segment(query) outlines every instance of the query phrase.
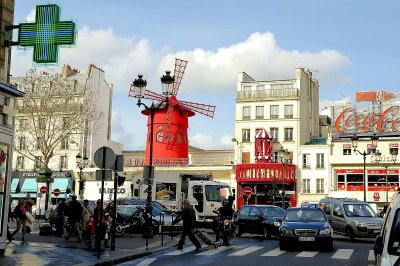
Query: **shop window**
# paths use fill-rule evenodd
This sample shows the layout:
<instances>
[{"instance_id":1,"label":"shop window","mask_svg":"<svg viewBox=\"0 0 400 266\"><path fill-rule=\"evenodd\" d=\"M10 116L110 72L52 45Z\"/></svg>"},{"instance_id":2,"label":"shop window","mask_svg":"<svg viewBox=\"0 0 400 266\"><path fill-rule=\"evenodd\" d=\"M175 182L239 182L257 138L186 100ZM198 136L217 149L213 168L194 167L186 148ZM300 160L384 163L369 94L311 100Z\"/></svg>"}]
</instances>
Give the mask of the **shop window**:
<instances>
[{"instance_id":1,"label":"shop window","mask_svg":"<svg viewBox=\"0 0 400 266\"><path fill-rule=\"evenodd\" d=\"M10 152L7 144L0 144L0 148L1 154L5 155L4 156L0 162L0 236L3 236L3 227L4 229L3 222L7 222L7 218L5 218L3 214L5 208L5 204L6 188L5 190L8 169L7 164L8 160L7 155Z\"/></svg>"}]
</instances>

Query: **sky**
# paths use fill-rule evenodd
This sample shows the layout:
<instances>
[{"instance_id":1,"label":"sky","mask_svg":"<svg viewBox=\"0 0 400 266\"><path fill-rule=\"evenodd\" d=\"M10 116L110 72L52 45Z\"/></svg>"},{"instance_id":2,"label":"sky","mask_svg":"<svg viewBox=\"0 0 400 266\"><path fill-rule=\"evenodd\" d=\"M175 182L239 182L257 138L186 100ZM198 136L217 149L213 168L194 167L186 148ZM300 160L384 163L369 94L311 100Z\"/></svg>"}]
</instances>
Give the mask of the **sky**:
<instances>
[{"instance_id":1,"label":"sky","mask_svg":"<svg viewBox=\"0 0 400 266\"><path fill-rule=\"evenodd\" d=\"M399 36L400 16L400 1L346 0L327 1L321 0L251 0L247 1L229 0L186 0L156 1L120 0L116 1L98 0L69 0L52 2L15 0L14 24L35 21L35 6L39 4L58 4L61 8L61 20L73 20L77 25L77 41L75 46L70 48L60 48L59 66L35 66L41 71L59 73L63 64L85 71L90 63L105 71L105 80L114 87L112 127L112 140L123 143L123 150L144 150L147 130L146 117L141 114L136 99L128 97L130 85L138 74L143 74L148 83L147 88L161 94L160 78L166 69L173 71L175 58L187 60L188 64L177 97L180 100L216 105L214 119L198 114L189 119L189 145L204 149L233 149L236 90L239 72L243 71L256 80L295 79L295 67L310 69L320 85L320 108L329 107L330 101L349 99L354 102L355 92L382 89L398 93L400 77L397 68L400 62ZM34 66L32 62L32 50L18 49L14 47L12 51L11 76L23 75Z\"/></svg>"}]
</instances>

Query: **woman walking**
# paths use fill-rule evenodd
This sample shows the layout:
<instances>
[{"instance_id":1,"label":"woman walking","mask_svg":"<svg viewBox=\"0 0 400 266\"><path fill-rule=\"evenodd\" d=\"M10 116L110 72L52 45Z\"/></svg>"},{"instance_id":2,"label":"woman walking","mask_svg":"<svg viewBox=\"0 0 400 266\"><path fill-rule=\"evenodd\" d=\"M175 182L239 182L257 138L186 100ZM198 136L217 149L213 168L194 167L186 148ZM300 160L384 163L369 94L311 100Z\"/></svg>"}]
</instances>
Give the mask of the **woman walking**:
<instances>
[{"instance_id":1,"label":"woman walking","mask_svg":"<svg viewBox=\"0 0 400 266\"><path fill-rule=\"evenodd\" d=\"M18 204L15 208L14 213L17 220L17 227L13 233L12 234L10 239L12 239L12 237L18 233L22 226L22 243L25 243L25 238L27 219L26 214L25 201L24 199L20 199L18 200Z\"/></svg>"}]
</instances>

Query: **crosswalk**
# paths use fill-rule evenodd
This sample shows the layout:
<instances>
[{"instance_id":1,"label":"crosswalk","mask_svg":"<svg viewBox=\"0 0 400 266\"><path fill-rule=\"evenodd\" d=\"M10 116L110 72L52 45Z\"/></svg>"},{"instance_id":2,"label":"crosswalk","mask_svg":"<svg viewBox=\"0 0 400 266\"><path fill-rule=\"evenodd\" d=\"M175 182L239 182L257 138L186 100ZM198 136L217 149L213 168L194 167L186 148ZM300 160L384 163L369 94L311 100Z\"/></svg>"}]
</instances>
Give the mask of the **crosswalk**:
<instances>
[{"instance_id":1,"label":"crosswalk","mask_svg":"<svg viewBox=\"0 0 400 266\"><path fill-rule=\"evenodd\" d=\"M268 248L261 246L247 246L249 247L231 245L227 247L226 246L222 246L217 249L206 250L196 254L196 256L211 256L220 253L225 252L229 252L226 256L244 256L249 255L257 251ZM269 257L274 257L281 256L285 254L293 254L293 256L300 258L312 258L316 256L321 252L317 251L309 251L289 252L282 250L278 247L271 250L267 250L258 256ZM341 248L332 252L331 259L342 260L349 260L354 253L354 249L347 249ZM182 250L177 250L163 254L166 256L180 256L186 253L193 252L195 248L192 246L187 246ZM374 261L374 254L373 250L369 250L368 255L368 261ZM325 254L329 254L331 253L323 252Z\"/></svg>"}]
</instances>

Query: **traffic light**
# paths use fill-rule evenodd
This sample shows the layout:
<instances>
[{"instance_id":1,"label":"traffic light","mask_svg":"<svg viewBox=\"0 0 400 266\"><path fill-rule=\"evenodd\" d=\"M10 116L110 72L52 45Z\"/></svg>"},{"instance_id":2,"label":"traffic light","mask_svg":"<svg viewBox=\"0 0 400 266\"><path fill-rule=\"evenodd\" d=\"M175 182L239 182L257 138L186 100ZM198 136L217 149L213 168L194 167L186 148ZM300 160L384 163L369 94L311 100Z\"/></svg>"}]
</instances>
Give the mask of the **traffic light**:
<instances>
[{"instance_id":1,"label":"traffic light","mask_svg":"<svg viewBox=\"0 0 400 266\"><path fill-rule=\"evenodd\" d=\"M126 177L124 176L119 176L118 174L117 185L118 187L122 186L124 184Z\"/></svg>"}]
</instances>

